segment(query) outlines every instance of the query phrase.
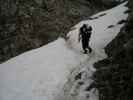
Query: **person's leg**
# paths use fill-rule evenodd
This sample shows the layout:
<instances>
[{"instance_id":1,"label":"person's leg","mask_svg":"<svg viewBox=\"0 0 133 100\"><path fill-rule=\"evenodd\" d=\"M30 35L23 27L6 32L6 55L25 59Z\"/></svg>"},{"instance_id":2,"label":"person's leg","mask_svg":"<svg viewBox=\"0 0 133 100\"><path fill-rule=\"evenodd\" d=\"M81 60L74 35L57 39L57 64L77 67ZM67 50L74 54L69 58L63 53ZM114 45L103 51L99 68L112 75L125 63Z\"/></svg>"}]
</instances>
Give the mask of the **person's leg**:
<instances>
[{"instance_id":1,"label":"person's leg","mask_svg":"<svg viewBox=\"0 0 133 100\"><path fill-rule=\"evenodd\" d=\"M88 46L89 52L90 54L92 51L92 50L90 46Z\"/></svg>"},{"instance_id":2,"label":"person's leg","mask_svg":"<svg viewBox=\"0 0 133 100\"><path fill-rule=\"evenodd\" d=\"M85 55L87 52L86 41L84 40L82 40L82 47L84 51Z\"/></svg>"},{"instance_id":3,"label":"person's leg","mask_svg":"<svg viewBox=\"0 0 133 100\"><path fill-rule=\"evenodd\" d=\"M90 54L92 51L92 49L89 45L89 41L87 41L87 48L89 51Z\"/></svg>"}]
</instances>

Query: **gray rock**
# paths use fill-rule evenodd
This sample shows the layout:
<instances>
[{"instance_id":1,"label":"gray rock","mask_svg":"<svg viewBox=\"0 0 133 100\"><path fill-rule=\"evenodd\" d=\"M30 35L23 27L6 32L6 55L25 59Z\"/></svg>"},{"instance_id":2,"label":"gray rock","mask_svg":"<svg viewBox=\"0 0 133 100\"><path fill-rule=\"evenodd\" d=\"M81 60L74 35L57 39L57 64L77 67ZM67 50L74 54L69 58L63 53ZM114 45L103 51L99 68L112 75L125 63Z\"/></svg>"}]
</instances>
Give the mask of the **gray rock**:
<instances>
[{"instance_id":1,"label":"gray rock","mask_svg":"<svg viewBox=\"0 0 133 100\"><path fill-rule=\"evenodd\" d=\"M102 0L103 3L107 6L115 6L122 2L123 1L125 0Z\"/></svg>"},{"instance_id":2,"label":"gray rock","mask_svg":"<svg viewBox=\"0 0 133 100\"><path fill-rule=\"evenodd\" d=\"M41 6L43 4L43 0L35 0L36 3Z\"/></svg>"}]
</instances>

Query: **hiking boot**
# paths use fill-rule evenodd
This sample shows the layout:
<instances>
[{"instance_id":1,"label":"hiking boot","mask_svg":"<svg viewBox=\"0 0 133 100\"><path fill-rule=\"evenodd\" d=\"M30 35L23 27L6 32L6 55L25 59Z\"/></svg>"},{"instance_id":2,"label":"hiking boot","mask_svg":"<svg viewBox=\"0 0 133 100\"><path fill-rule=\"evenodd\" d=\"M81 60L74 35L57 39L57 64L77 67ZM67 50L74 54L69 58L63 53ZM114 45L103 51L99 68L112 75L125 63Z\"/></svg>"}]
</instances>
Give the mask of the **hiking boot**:
<instances>
[{"instance_id":1,"label":"hiking boot","mask_svg":"<svg viewBox=\"0 0 133 100\"><path fill-rule=\"evenodd\" d=\"M92 51L92 50L89 46L88 49L90 54Z\"/></svg>"},{"instance_id":2,"label":"hiking boot","mask_svg":"<svg viewBox=\"0 0 133 100\"><path fill-rule=\"evenodd\" d=\"M87 54L87 50L84 50L84 54Z\"/></svg>"}]
</instances>

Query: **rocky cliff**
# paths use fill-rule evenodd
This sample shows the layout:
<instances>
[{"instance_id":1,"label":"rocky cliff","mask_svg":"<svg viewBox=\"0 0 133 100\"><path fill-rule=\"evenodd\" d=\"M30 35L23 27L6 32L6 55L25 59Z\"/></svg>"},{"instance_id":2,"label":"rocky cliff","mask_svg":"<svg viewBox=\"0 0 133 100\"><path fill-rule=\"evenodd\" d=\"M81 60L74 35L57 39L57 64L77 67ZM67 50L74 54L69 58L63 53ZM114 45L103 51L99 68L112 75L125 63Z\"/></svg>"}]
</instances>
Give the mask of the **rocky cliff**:
<instances>
[{"instance_id":1,"label":"rocky cliff","mask_svg":"<svg viewBox=\"0 0 133 100\"><path fill-rule=\"evenodd\" d=\"M97 70L95 74L94 75L95 81L95 85L99 90L100 95L99 96L100 100L132 100L133 98L132 92L133 90L133 1L131 0L130 0L127 6L131 9L124 13L129 13L129 16L125 26L121 29L121 31L117 37L105 48L107 53L109 57L95 64L95 66Z\"/></svg>"}]
</instances>

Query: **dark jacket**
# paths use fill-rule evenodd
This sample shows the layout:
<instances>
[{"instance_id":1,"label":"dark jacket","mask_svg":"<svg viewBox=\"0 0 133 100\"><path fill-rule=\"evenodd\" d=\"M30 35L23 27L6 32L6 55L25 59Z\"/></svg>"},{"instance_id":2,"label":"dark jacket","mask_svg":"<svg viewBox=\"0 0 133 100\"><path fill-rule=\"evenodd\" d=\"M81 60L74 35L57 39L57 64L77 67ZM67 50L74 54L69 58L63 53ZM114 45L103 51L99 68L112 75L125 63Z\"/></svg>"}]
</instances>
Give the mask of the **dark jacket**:
<instances>
[{"instance_id":1,"label":"dark jacket","mask_svg":"<svg viewBox=\"0 0 133 100\"><path fill-rule=\"evenodd\" d=\"M80 33L79 34L80 36L79 37L83 40L88 41L89 40L92 33L91 30L92 32L92 27L87 28L87 27L84 26L80 28Z\"/></svg>"}]
</instances>

